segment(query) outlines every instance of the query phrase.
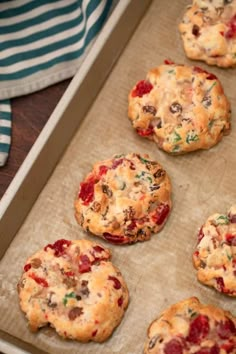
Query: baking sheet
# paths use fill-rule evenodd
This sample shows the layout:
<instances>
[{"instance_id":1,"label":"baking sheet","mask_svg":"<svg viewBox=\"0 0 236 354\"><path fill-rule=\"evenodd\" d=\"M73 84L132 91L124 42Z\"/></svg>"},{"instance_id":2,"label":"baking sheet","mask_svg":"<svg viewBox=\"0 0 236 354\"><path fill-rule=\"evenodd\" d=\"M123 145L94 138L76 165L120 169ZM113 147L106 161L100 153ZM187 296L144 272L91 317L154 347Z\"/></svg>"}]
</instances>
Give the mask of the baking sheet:
<instances>
[{"instance_id":1,"label":"baking sheet","mask_svg":"<svg viewBox=\"0 0 236 354\"><path fill-rule=\"evenodd\" d=\"M235 300L202 285L196 281L196 273L192 265L191 256L196 243L196 236L198 229L208 216L216 212L226 212L231 205L236 202L235 176L236 156L236 127L234 122L236 109L235 86L235 69L224 70L213 67L209 68L203 63L192 62L185 58L177 27L186 6L190 1L181 0L171 2L171 7L163 0L154 0L91 108L24 223L0 263L0 327L2 331L33 345L35 349L50 353L72 353L134 354L142 352L148 325L162 310L171 304L191 296L197 296L203 303L211 303L231 311L236 316ZM92 164L98 160L107 159L114 154L130 152L147 153L162 164L171 178L173 190L173 210L165 227L149 241L128 246L112 246L101 240L100 243L112 250L114 264L119 267L128 285L130 293L130 303L123 320L110 339L102 344L90 343L84 344L60 339L53 330L46 328L35 334L29 333L24 316L19 309L16 285L26 258L46 244L60 238L87 238L94 241L94 238L81 230L74 217L73 202L81 180L90 171ZM127 98L129 90L139 80L145 78L147 70L162 63L165 58L170 58L176 62L202 66L218 76L232 105L232 132L216 146L208 151L200 151L181 156L171 156L157 149L155 143L141 138L134 132L127 117Z\"/></svg>"}]
</instances>

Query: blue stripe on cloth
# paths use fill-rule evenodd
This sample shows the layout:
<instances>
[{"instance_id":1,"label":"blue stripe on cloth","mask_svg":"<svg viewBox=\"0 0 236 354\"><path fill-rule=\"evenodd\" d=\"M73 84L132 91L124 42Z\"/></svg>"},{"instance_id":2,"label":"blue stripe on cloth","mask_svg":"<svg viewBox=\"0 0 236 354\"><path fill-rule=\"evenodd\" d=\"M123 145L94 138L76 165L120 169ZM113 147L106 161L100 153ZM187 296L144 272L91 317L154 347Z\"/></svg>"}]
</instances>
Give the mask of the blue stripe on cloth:
<instances>
[{"instance_id":1,"label":"blue stripe on cloth","mask_svg":"<svg viewBox=\"0 0 236 354\"><path fill-rule=\"evenodd\" d=\"M10 149L11 137L11 113L10 100L4 100L0 101L0 166L1 166L5 165L8 155Z\"/></svg>"}]
</instances>

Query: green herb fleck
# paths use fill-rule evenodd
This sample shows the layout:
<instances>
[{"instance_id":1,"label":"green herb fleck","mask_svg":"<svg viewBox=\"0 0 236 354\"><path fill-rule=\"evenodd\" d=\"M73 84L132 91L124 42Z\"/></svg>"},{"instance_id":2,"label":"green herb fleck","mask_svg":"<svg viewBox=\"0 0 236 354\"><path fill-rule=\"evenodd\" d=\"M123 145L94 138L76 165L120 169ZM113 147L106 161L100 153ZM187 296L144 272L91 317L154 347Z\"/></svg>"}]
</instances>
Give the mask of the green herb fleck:
<instances>
[{"instance_id":1,"label":"green herb fleck","mask_svg":"<svg viewBox=\"0 0 236 354\"><path fill-rule=\"evenodd\" d=\"M124 181L123 184L121 188L121 190L124 190L126 187L126 183Z\"/></svg>"},{"instance_id":2,"label":"green herb fleck","mask_svg":"<svg viewBox=\"0 0 236 354\"><path fill-rule=\"evenodd\" d=\"M140 156L140 161L145 164L151 162L145 159Z\"/></svg>"},{"instance_id":3,"label":"green herb fleck","mask_svg":"<svg viewBox=\"0 0 236 354\"><path fill-rule=\"evenodd\" d=\"M210 86L211 87L207 89L207 92L210 92L212 89L217 83L217 81L216 81Z\"/></svg>"},{"instance_id":4,"label":"green herb fleck","mask_svg":"<svg viewBox=\"0 0 236 354\"><path fill-rule=\"evenodd\" d=\"M211 129L214 124L214 122L216 121L212 120L208 123L208 128L210 128Z\"/></svg>"},{"instance_id":5,"label":"green herb fleck","mask_svg":"<svg viewBox=\"0 0 236 354\"><path fill-rule=\"evenodd\" d=\"M148 172L142 171L138 176L138 174L134 176L137 178L141 178L143 180L149 180L150 183L152 183L152 178L149 176L146 175L152 175Z\"/></svg>"},{"instance_id":6,"label":"green herb fleck","mask_svg":"<svg viewBox=\"0 0 236 354\"><path fill-rule=\"evenodd\" d=\"M151 184L152 182L152 181L151 177L148 176L147 179L148 179Z\"/></svg>"},{"instance_id":7,"label":"green herb fleck","mask_svg":"<svg viewBox=\"0 0 236 354\"><path fill-rule=\"evenodd\" d=\"M231 261L233 257L232 256L231 254L230 256L226 250L226 254L229 261Z\"/></svg>"},{"instance_id":8,"label":"green herb fleck","mask_svg":"<svg viewBox=\"0 0 236 354\"><path fill-rule=\"evenodd\" d=\"M199 138L197 134L194 134L194 132L190 133L189 132L186 138L186 141L189 145L191 142L195 142L199 140Z\"/></svg>"},{"instance_id":9,"label":"green herb fleck","mask_svg":"<svg viewBox=\"0 0 236 354\"><path fill-rule=\"evenodd\" d=\"M168 73L171 74L175 72L175 70L169 70Z\"/></svg>"},{"instance_id":10,"label":"green herb fleck","mask_svg":"<svg viewBox=\"0 0 236 354\"><path fill-rule=\"evenodd\" d=\"M180 151L180 146L179 145L175 145L172 150L172 153L176 153Z\"/></svg>"},{"instance_id":11,"label":"green herb fleck","mask_svg":"<svg viewBox=\"0 0 236 354\"><path fill-rule=\"evenodd\" d=\"M181 140L181 137L175 130L173 134L174 135L173 139L174 143L175 143Z\"/></svg>"},{"instance_id":12,"label":"green herb fleck","mask_svg":"<svg viewBox=\"0 0 236 354\"><path fill-rule=\"evenodd\" d=\"M220 215L216 220L217 224L229 224L229 218L225 215Z\"/></svg>"},{"instance_id":13,"label":"green herb fleck","mask_svg":"<svg viewBox=\"0 0 236 354\"><path fill-rule=\"evenodd\" d=\"M68 301L68 298L76 298L76 294L73 292L70 293L65 295L64 299L63 297L63 303L65 307Z\"/></svg>"}]
</instances>

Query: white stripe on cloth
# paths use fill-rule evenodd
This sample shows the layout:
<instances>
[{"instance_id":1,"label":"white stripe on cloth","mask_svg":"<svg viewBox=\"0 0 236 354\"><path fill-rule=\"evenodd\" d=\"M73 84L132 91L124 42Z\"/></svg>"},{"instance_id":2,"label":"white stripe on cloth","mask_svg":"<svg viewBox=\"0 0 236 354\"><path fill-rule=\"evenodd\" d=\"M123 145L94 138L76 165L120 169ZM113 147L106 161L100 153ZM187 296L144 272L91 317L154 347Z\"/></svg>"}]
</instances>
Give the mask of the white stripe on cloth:
<instances>
[{"instance_id":1,"label":"white stripe on cloth","mask_svg":"<svg viewBox=\"0 0 236 354\"><path fill-rule=\"evenodd\" d=\"M8 153L4 152L0 152L0 166L4 166L8 157Z\"/></svg>"},{"instance_id":2,"label":"white stripe on cloth","mask_svg":"<svg viewBox=\"0 0 236 354\"><path fill-rule=\"evenodd\" d=\"M11 112L11 108L10 104L3 103L2 104L0 100L0 112L5 112L10 113Z\"/></svg>"},{"instance_id":3,"label":"white stripe on cloth","mask_svg":"<svg viewBox=\"0 0 236 354\"><path fill-rule=\"evenodd\" d=\"M0 4L1 10L2 11L3 11L11 9L13 10L15 8L19 7L19 2L17 1L11 1L7 0L9 1L1 1L1 6ZM28 1L30 0L21 0L20 5L22 6L30 2Z\"/></svg>"},{"instance_id":4,"label":"white stripe on cloth","mask_svg":"<svg viewBox=\"0 0 236 354\"><path fill-rule=\"evenodd\" d=\"M3 43L4 42L14 39L21 39L41 31L49 29L60 23L69 22L80 16L81 12L81 11L80 7L74 11L70 13L63 15L58 16L42 23L33 25L33 23L28 27L24 29L20 30L16 32L3 34L0 33L0 39Z\"/></svg>"},{"instance_id":5,"label":"white stripe on cloth","mask_svg":"<svg viewBox=\"0 0 236 354\"><path fill-rule=\"evenodd\" d=\"M7 135L0 134L0 143L2 143L10 145L11 141L11 137Z\"/></svg>"},{"instance_id":6,"label":"white stripe on cloth","mask_svg":"<svg viewBox=\"0 0 236 354\"><path fill-rule=\"evenodd\" d=\"M91 13L89 18L87 19L86 30L84 35L82 39L79 41L65 48L60 48L60 49L44 55L40 56L40 60L39 61L39 57L9 65L4 71L2 67L2 73L4 73L6 69L7 73L7 74L16 72L24 69L25 68L29 68L39 63L42 64L50 60L66 53L70 53L71 52L76 51L83 47L86 37L86 36L90 29L97 21L104 9L106 4L106 2L101 2L97 8Z\"/></svg>"},{"instance_id":7,"label":"white stripe on cloth","mask_svg":"<svg viewBox=\"0 0 236 354\"><path fill-rule=\"evenodd\" d=\"M33 41L33 50L43 47L47 45L51 42L55 43L70 37L75 34L75 28L71 28L69 29L58 33L54 35L49 36L46 38L38 40ZM26 52L32 50L32 43L28 43L28 44L20 46L17 46L17 51L18 53L22 52ZM1 52L1 59L4 59L12 55L12 48L7 48L9 49L3 50ZM78 34L84 27L84 20L77 26L76 31ZM75 11L77 12L75 18L80 15L79 11Z\"/></svg>"},{"instance_id":8,"label":"white stripe on cloth","mask_svg":"<svg viewBox=\"0 0 236 354\"><path fill-rule=\"evenodd\" d=\"M0 127L6 127L11 128L11 120L0 119Z\"/></svg>"},{"instance_id":9,"label":"white stripe on cloth","mask_svg":"<svg viewBox=\"0 0 236 354\"><path fill-rule=\"evenodd\" d=\"M62 0L60 1L55 2L57 3L52 3L44 4L24 13L23 14L1 19L1 26L5 26L14 25L23 22L23 21L32 19L51 10L56 9L62 8L77 2L76 0Z\"/></svg>"}]
</instances>

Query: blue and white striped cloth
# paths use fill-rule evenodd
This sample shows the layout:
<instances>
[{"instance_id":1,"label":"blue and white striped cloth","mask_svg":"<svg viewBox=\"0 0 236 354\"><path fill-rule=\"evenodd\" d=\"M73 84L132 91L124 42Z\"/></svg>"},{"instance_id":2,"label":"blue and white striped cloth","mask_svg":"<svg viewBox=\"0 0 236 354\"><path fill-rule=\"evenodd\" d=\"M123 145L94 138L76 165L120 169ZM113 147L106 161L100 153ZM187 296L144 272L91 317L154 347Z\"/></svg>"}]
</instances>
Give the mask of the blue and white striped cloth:
<instances>
[{"instance_id":1,"label":"blue and white striped cloth","mask_svg":"<svg viewBox=\"0 0 236 354\"><path fill-rule=\"evenodd\" d=\"M96 36L102 27L109 14L113 0L12 0L4 1L0 0L0 166L5 164L9 151L11 136L11 119L10 98L34 92L73 76L84 59Z\"/></svg>"}]
</instances>

